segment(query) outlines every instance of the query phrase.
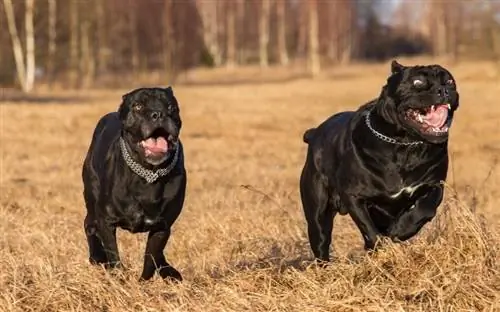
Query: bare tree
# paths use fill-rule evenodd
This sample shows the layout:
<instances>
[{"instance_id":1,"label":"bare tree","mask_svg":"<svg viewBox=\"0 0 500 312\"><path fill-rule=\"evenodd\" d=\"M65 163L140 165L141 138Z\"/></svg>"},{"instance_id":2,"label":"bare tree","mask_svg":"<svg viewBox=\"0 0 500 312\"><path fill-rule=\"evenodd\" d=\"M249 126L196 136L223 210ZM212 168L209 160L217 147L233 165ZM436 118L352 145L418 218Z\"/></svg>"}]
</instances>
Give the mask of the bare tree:
<instances>
[{"instance_id":1,"label":"bare tree","mask_svg":"<svg viewBox=\"0 0 500 312\"><path fill-rule=\"evenodd\" d=\"M244 52L243 45L246 39L245 36L245 0L236 0L236 25L237 30L236 41L237 59L237 63L242 63L244 60Z\"/></svg>"},{"instance_id":2,"label":"bare tree","mask_svg":"<svg viewBox=\"0 0 500 312\"><path fill-rule=\"evenodd\" d=\"M78 75L79 59L78 61L79 54L78 49L79 33L79 29L78 24L79 26L78 13L78 0L70 0L70 5L69 3L70 9L70 59L69 76L71 85L74 87L77 85Z\"/></svg>"},{"instance_id":3,"label":"bare tree","mask_svg":"<svg viewBox=\"0 0 500 312\"><path fill-rule=\"evenodd\" d=\"M227 44L226 51L226 66L230 68L234 68L236 64L236 29L235 16L236 14L235 9L235 5L234 0L226 0L226 19L227 23L226 27L227 31L227 35L226 44Z\"/></svg>"},{"instance_id":4,"label":"bare tree","mask_svg":"<svg viewBox=\"0 0 500 312\"><path fill-rule=\"evenodd\" d=\"M105 22L106 18L105 9L105 2L101 0L95 0L95 9L97 33L97 72L100 74L104 73L108 68L108 64L107 60L108 53L106 24Z\"/></svg>"},{"instance_id":5,"label":"bare tree","mask_svg":"<svg viewBox=\"0 0 500 312\"><path fill-rule=\"evenodd\" d=\"M23 48L20 41L15 20L13 5L11 0L4 0L4 6L10 35L12 43L18 78L22 89L25 92L31 92L34 86L35 74L35 56L34 33L33 20L34 4L34 0L26 0L25 7L25 23L26 45L26 54L24 58Z\"/></svg>"},{"instance_id":6,"label":"bare tree","mask_svg":"<svg viewBox=\"0 0 500 312\"><path fill-rule=\"evenodd\" d=\"M34 26L33 18L34 12L34 0L26 0L25 17L26 46L26 90L30 91L34 88L35 74L35 49Z\"/></svg>"},{"instance_id":7,"label":"bare tree","mask_svg":"<svg viewBox=\"0 0 500 312\"><path fill-rule=\"evenodd\" d=\"M270 0L260 0L261 3L259 19L259 51L260 67L267 67L269 63L268 51L269 39L269 33L270 11Z\"/></svg>"},{"instance_id":8,"label":"bare tree","mask_svg":"<svg viewBox=\"0 0 500 312\"><path fill-rule=\"evenodd\" d=\"M286 4L285 0L276 0L276 5L277 27L277 46L278 50L279 62L282 65L288 65L289 59L287 50L286 33L286 21L285 14Z\"/></svg>"},{"instance_id":9,"label":"bare tree","mask_svg":"<svg viewBox=\"0 0 500 312\"><path fill-rule=\"evenodd\" d=\"M175 75L174 72L173 60L174 54L174 44L173 21L173 5L172 0L164 0L163 23L163 27L164 31L163 40L164 67L166 76L170 79L173 79Z\"/></svg>"},{"instance_id":10,"label":"bare tree","mask_svg":"<svg viewBox=\"0 0 500 312\"><path fill-rule=\"evenodd\" d=\"M56 35L57 37L56 28L56 19L57 13L56 0L48 0L48 43L47 66L47 75L48 73L50 83L52 83L54 79L55 70L54 65L55 67L56 43Z\"/></svg>"},{"instance_id":11,"label":"bare tree","mask_svg":"<svg viewBox=\"0 0 500 312\"><path fill-rule=\"evenodd\" d=\"M91 43L89 30L90 28L90 21L85 21L80 25L81 29L81 45L81 56L80 71L82 74L82 85L84 88L88 88L91 86L95 73L95 63L93 55L93 51Z\"/></svg>"},{"instance_id":12,"label":"bare tree","mask_svg":"<svg viewBox=\"0 0 500 312\"><path fill-rule=\"evenodd\" d=\"M136 2L133 0L128 0L128 30L130 38L131 54L131 63L134 76L139 70L139 49L138 44L137 21L137 13Z\"/></svg>"},{"instance_id":13,"label":"bare tree","mask_svg":"<svg viewBox=\"0 0 500 312\"><path fill-rule=\"evenodd\" d=\"M203 27L203 39L206 47L208 51L213 59L215 65L218 66L222 64L222 54L221 49L219 43L219 36L218 13L218 4L219 0L210 1L202 0L196 0L196 6L200 16L201 16Z\"/></svg>"},{"instance_id":14,"label":"bare tree","mask_svg":"<svg viewBox=\"0 0 500 312\"><path fill-rule=\"evenodd\" d=\"M317 0L309 0L308 11L309 38L308 43L308 62L310 73L315 77L320 71L320 64L319 41L319 36L318 13Z\"/></svg>"},{"instance_id":15,"label":"bare tree","mask_svg":"<svg viewBox=\"0 0 500 312\"><path fill-rule=\"evenodd\" d=\"M16 63L17 75L20 84L23 91L27 91L26 80L26 72L23 53L24 54L17 30L12 2L11 0L4 0L4 9L6 16L9 31L12 43L15 62Z\"/></svg>"}]
</instances>

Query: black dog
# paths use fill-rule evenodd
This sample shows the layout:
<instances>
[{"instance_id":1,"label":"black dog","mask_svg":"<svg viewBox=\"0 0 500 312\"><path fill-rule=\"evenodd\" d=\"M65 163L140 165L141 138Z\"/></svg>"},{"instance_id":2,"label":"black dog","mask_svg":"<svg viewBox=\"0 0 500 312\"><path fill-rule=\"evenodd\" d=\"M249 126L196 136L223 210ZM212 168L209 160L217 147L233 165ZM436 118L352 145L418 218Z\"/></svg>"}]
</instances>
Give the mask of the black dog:
<instances>
[{"instance_id":1,"label":"black dog","mask_svg":"<svg viewBox=\"0 0 500 312\"><path fill-rule=\"evenodd\" d=\"M334 218L337 213L350 215L363 236L365 249L371 250L376 248L378 239L383 236L388 237L395 241L405 241L418 233L423 226L434 217L443 197L443 183L447 177L448 161L448 132L455 111L459 105L459 97L454 79L450 72L439 65L406 67L392 61L392 72L378 98L362 106L356 111L341 112L332 116L316 128L307 130L304 135L304 142L308 143L307 157L300 179L300 190L303 207L308 225L308 236L314 256L320 261L329 261L329 250Z\"/></svg>"},{"instance_id":2,"label":"black dog","mask_svg":"<svg viewBox=\"0 0 500 312\"><path fill-rule=\"evenodd\" d=\"M97 124L83 167L84 197L87 209L87 215L84 222L85 233L87 237L90 257L89 261L93 264L103 264L108 268L123 267L120 261L116 238L116 228L120 227L134 233L149 231L141 280L150 280L157 268L161 277L182 280L181 274L166 262L163 252L170 235L170 228L180 214L184 201L186 185L186 172L184 166L183 148L179 138L181 123L178 104L171 87L165 89L157 88L141 88L124 95L118 111L103 116Z\"/></svg>"}]
</instances>

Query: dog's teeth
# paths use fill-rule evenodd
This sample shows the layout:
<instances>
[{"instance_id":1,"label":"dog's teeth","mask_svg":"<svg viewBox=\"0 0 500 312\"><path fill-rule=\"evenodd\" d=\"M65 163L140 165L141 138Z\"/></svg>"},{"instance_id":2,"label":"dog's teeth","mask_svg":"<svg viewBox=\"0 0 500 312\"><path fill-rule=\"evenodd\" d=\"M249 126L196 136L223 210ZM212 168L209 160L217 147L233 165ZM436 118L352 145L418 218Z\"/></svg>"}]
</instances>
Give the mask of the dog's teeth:
<instances>
[{"instance_id":1,"label":"dog's teeth","mask_svg":"<svg viewBox=\"0 0 500 312\"><path fill-rule=\"evenodd\" d=\"M447 107L450 111L451 109L451 105L449 104L447 104Z\"/></svg>"},{"instance_id":2,"label":"dog's teeth","mask_svg":"<svg viewBox=\"0 0 500 312\"><path fill-rule=\"evenodd\" d=\"M435 111L435 105L432 105L431 107L431 111Z\"/></svg>"},{"instance_id":3,"label":"dog's teeth","mask_svg":"<svg viewBox=\"0 0 500 312\"><path fill-rule=\"evenodd\" d=\"M418 121L421 123L423 123L423 119L421 114L418 114Z\"/></svg>"}]
</instances>

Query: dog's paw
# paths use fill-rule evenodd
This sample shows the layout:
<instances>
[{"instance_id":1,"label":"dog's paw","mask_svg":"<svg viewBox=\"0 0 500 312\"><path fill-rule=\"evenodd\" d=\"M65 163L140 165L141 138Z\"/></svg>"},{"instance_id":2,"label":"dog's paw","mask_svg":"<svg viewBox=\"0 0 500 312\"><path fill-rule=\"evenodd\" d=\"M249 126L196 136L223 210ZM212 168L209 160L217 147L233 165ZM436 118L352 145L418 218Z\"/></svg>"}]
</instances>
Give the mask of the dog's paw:
<instances>
[{"instance_id":1,"label":"dog's paw","mask_svg":"<svg viewBox=\"0 0 500 312\"><path fill-rule=\"evenodd\" d=\"M93 257L89 257L89 263L92 265L97 265L95 266L102 265L103 265L107 263L109 261L105 258L99 258Z\"/></svg>"},{"instance_id":2,"label":"dog's paw","mask_svg":"<svg viewBox=\"0 0 500 312\"><path fill-rule=\"evenodd\" d=\"M182 282L183 280L182 276L179 271L178 271L174 268L171 266L166 266L159 268L158 272L160 276L161 276L163 280L171 282Z\"/></svg>"}]
</instances>

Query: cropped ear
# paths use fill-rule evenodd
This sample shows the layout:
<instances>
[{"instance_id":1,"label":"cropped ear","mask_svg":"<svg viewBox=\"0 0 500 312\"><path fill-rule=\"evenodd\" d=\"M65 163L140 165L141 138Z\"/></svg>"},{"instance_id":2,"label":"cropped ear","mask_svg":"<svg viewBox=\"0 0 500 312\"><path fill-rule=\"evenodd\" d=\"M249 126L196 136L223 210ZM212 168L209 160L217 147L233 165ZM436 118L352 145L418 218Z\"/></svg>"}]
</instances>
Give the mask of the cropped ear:
<instances>
[{"instance_id":1,"label":"cropped ear","mask_svg":"<svg viewBox=\"0 0 500 312\"><path fill-rule=\"evenodd\" d=\"M173 90L171 86L170 86L166 88L164 88L164 90L166 93L168 97L173 97L174 95Z\"/></svg>"},{"instance_id":2,"label":"cropped ear","mask_svg":"<svg viewBox=\"0 0 500 312\"><path fill-rule=\"evenodd\" d=\"M125 120L130 109L130 105L129 105L131 93L127 93L123 95L122 96L122 102L119 107L118 111L120 119L123 121Z\"/></svg>"},{"instance_id":3,"label":"cropped ear","mask_svg":"<svg viewBox=\"0 0 500 312\"><path fill-rule=\"evenodd\" d=\"M402 65L395 60L394 59L391 63L391 73L392 75L401 73L405 68L406 67Z\"/></svg>"}]
</instances>

